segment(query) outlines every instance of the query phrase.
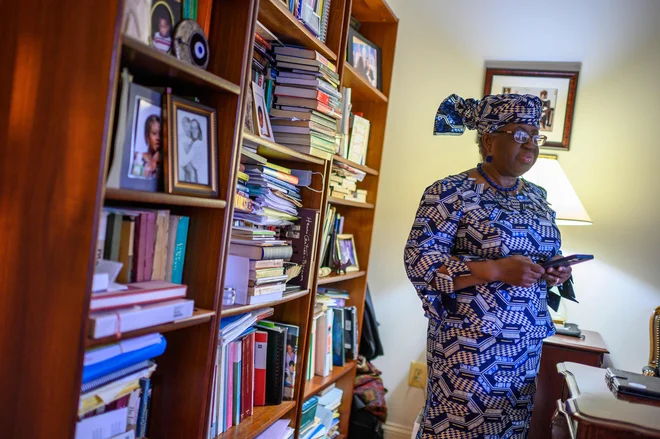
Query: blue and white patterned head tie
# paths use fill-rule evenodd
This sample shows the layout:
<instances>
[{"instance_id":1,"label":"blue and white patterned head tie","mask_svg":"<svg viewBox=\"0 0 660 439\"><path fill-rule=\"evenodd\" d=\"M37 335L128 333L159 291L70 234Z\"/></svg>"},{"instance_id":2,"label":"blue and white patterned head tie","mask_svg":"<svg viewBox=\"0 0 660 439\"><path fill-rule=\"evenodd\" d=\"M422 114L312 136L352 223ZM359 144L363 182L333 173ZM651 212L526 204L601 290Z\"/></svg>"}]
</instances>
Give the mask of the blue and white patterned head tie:
<instances>
[{"instance_id":1,"label":"blue and white patterned head tie","mask_svg":"<svg viewBox=\"0 0 660 439\"><path fill-rule=\"evenodd\" d=\"M472 130L476 129L480 136L485 133L492 133L508 123L525 124L532 125L538 128L542 112L542 101L536 96L527 94L523 95L513 94L487 95L482 100L464 99L453 93L442 102L436 114L434 126L434 135L462 135L466 128Z\"/></svg>"}]
</instances>

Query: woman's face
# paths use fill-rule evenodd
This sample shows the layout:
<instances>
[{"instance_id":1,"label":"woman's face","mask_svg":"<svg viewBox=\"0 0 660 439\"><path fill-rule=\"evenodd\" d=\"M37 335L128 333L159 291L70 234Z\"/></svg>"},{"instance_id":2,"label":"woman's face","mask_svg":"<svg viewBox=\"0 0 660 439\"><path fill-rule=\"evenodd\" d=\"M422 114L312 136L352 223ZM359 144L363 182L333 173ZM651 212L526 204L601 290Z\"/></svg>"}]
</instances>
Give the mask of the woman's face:
<instances>
[{"instance_id":1,"label":"woman's face","mask_svg":"<svg viewBox=\"0 0 660 439\"><path fill-rule=\"evenodd\" d=\"M146 141L150 151L157 152L160 148L160 122L156 121L151 122Z\"/></svg>"},{"instance_id":2,"label":"woman's face","mask_svg":"<svg viewBox=\"0 0 660 439\"><path fill-rule=\"evenodd\" d=\"M201 137L201 129L198 121L194 119L191 123L191 130L192 138L196 140L200 139Z\"/></svg>"},{"instance_id":3,"label":"woman's face","mask_svg":"<svg viewBox=\"0 0 660 439\"><path fill-rule=\"evenodd\" d=\"M532 125L510 123L497 130L498 132L490 134L484 134L483 143L487 155L492 155L492 164L502 176L520 177L532 168L538 158L539 148L532 141L531 136L539 134L539 130ZM506 131L510 131L514 132L520 130L525 131L531 138L524 144L517 143L514 139L513 134L503 133Z\"/></svg>"}]
</instances>

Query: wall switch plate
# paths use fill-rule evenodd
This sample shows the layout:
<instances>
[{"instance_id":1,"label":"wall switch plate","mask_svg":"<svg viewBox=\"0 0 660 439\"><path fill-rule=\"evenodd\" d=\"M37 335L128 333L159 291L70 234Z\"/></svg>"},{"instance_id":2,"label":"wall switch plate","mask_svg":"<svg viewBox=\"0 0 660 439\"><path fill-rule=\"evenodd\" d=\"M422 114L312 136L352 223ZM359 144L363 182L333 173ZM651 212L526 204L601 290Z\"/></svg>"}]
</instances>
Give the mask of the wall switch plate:
<instances>
[{"instance_id":1,"label":"wall switch plate","mask_svg":"<svg viewBox=\"0 0 660 439\"><path fill-rule=\"evenodd\" d=\"M411 387L425 388L427 381L427 364L423 362L412 361L410 365L410 369L409 373L408 384Z\"/></svg>"}]
</instances>

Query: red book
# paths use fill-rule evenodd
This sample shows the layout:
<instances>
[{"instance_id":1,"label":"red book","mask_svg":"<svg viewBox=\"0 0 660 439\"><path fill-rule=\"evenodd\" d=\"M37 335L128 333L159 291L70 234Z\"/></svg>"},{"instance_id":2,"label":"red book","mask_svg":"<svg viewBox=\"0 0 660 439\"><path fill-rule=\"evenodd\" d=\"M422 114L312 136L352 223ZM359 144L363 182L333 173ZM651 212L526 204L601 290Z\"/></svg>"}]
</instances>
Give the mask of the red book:
<instances>
[{"instance_id":1,"label":"red book","mask_svg":"<svg viewBox=\"0 0 660 439\"><path fill-rule=\"evenodd\" d=\"M266 403L266 371L267 349L268 333L263 331L258 331L254 333L255 337L254 348L254 398L253 402L254 406L264 406Z\"/></svg>"},{"instance_id":2,"label":"red book","mask_svg":"<svg viewBox=\"0 0 660 439\"><path fill-rule=\"evenodd\" d=\"M243 339L242 361L242 380L243 384L241 392L241 422L246 417L252 416L253 412L254 390L254 353L255 333L251 333Z\"/></svg>"}]
</instances>

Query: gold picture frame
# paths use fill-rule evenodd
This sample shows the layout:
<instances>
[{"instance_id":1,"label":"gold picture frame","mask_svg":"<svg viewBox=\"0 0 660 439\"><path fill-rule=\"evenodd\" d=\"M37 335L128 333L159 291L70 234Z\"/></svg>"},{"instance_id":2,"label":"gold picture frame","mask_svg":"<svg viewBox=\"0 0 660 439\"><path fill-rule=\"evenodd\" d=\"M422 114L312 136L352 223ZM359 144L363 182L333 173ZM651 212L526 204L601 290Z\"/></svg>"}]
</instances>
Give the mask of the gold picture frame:
<instances>
[{"instance_id":1,"label":"gold picture frame","mask_svg":"<svg viewBox=\"0 0 660 439\"><path fill-rule=\"evenodd\" d=\"M359 271L359 266L356 248L353 234L337 234L336 249L341 268L348 272L354 272ZM345 266L346 263L350 264Z\"/></svg>"},{"instance_id":2,"label":"gold picture frame","mask_svg":"<svg viewBox=\"0 0 660 439\"><path fill-rule=\"evenodd\" d=\"M217 129L216 110L172 95L168 93L165 97L165 107L163 114L166 126L165 132L165 192L173 194L190 195L205 197L218 197Z\"/></svg>"}]
</instances>

